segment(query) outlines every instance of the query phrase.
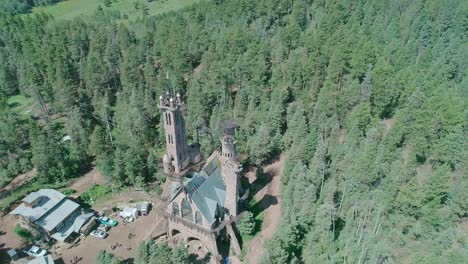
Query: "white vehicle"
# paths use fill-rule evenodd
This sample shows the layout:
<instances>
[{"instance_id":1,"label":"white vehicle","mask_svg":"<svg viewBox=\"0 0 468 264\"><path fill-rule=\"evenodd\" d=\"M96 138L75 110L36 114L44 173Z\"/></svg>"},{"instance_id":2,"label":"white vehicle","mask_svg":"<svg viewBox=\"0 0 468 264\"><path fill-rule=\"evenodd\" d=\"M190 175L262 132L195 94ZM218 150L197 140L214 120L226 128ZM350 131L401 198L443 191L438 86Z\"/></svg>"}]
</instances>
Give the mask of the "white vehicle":
<instances>
[{"instance_id":1,"label":"white vehicle","mask_svg":"<svg viewBox=\"0 0 468 264\"><path fill-rule=\"evenodd\" d=\"M100 224L97 229L98 230L105 232L107 232L110 228L111 227L103 224Z\"/></svg>"},{"instance_id":2,"label":"white vehicle","mask_svg":"<svg viewBox=\"0 0 468 264\"><path fill-rule=\"evenodd\" d=\"M23 252L30 256L36 257L43 256L47 255L47 250L39 248L40 247L35 246L31 246L31 247L25 249Z\"/></svg>"},{"instance_id":3,"label":"white vehicle","mask_svg":"<svg viewBox=\"0 0 468 264\"><path fill-rule=\"evenodd\" d=\"M95 230L91 232L90 235L95 237L103 239L107 237L108 234L105 232L101 230Z\"/></svg>"}]
</instances>

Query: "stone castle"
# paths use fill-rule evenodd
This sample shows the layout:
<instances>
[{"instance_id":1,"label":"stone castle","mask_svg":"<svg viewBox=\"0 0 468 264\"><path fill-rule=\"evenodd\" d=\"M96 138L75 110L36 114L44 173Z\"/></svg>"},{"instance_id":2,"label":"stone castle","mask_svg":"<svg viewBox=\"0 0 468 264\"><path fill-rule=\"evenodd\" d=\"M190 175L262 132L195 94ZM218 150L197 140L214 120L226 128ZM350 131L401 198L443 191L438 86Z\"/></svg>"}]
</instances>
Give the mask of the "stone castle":
<instances>
[{"instance_id":1,"label":"stone castle","mask_svg":"<svg viewBox=\"0 0 468 264\"><path fill-rule=\"evenodd\" d=\"M185 124L182 112L183 102L179 93L175 98L167 94L160 97L159 107L162 112L166 137L166 152L162 157L164 173L168 177L165 191L167 198L164 213L167 219L169 241L182 240L188 243L193 240L199 240L212 255L211 262L216 264L220 257L217 241L229 239L230 248L236 253L240 253L239 244L233 230L232 224L236 221L238 214L239 190L239 175L241 167L236 154L236 144L233 128L227 129L221 139L221 151L214 151L205 162L202 157L199 143L188 144L187 140Z\"/></svg>"}]
</instances>

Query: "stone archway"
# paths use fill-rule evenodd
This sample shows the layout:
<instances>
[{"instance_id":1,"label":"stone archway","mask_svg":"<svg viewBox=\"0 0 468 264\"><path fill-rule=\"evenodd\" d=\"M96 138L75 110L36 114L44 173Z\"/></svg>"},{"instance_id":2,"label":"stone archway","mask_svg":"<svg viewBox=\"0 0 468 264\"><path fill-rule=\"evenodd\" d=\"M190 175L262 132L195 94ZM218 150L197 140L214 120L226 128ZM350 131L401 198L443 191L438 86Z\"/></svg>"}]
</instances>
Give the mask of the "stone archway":
<instances>
[{"instance_id":1,"label":"stone archway","mask_svg":"<svg viewBox=\"0 0 468 264\"><path fill-rule=\"evenodd\" d=\"M189 254L191 254L196 255L198 260L204 260L204 262L208 263L211 258L212 254L212 253L208 247L198 238L194 237L187 237L186 242Z\"/></svg>"}]
</instances>

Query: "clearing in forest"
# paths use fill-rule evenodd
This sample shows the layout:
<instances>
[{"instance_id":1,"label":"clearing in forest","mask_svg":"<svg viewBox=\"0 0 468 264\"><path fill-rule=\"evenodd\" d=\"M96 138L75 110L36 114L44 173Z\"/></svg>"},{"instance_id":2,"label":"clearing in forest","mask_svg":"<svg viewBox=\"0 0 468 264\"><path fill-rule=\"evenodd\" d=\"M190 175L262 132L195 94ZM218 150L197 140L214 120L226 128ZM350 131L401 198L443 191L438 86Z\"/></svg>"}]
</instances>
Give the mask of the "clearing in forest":
<instances>
[{"instance_id":1,"label":"clearing in forest","mask_svg":"<svg viewBox=\"0 0 468 264\"><path fill-rule=\"evenodd\" d=\"M105 7L103 0L66 0L53 5L36 7L33 9L33 13L38 13L43 12L54 16L56 20L65 19L72 19L81 16L92 15L100 5L104 10L117 11L121 12L123 14L127 15L130 20L141 17L145 8L147 11L148 15L155 15L177 10L181 8L187 7L201 0L161 0L148 2L147 0L110 0L111 3L109 7Z\"/></svg>"}]
</instances>

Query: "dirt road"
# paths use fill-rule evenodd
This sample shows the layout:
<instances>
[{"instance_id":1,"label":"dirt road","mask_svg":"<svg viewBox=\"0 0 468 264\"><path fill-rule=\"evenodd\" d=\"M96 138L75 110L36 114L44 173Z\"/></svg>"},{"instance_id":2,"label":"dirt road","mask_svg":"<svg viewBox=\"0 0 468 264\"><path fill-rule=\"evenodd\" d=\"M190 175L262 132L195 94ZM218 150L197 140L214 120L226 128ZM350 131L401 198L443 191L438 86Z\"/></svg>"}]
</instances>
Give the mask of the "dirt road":
<instances>
[{"instance_id":1,"label":"dirt road","mask_svg":"<svg viewBox=\"0 0 468 264\"><path fill-rule=\"evenodd\" d=\"M255 200L268 203L268 207L264 210L264 220L261 232L254 237L247 245L247 250L246 259L249 264L257 264L260 257L263 253L264 242L273 236L279 223L281 212L281 178L283 174L285 157L281 155L280 159L264 167L264 174L268 175L268 177L271 177L271 181L254 195ZM251 183L255 180L255 172L252 172L247 175ZM274 199L274 204L270 201Z\"/></svg>"}]
</instances>

